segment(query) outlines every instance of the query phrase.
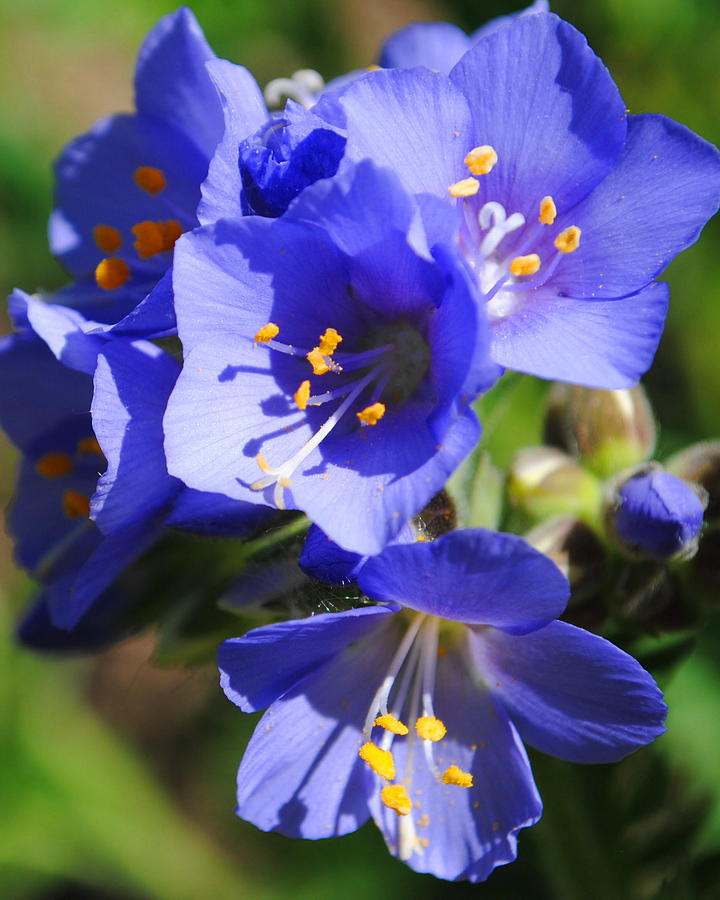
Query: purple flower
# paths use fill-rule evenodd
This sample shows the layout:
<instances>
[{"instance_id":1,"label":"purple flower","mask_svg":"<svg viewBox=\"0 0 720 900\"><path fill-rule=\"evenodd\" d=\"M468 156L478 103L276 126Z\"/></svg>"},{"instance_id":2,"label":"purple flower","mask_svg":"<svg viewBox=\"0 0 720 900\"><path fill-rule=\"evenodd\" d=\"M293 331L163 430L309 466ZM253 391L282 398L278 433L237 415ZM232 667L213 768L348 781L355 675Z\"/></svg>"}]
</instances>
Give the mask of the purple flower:
<instances>
[{"instance_id":1,"label":"purple flower","mask_svg":"<svg viewBox=\"0 0 720 900\"><path fill-rule=\"evenodd\" d=\"M390 850L416 870L448 879L485 880L495 867L515 859L517 831L538 821L542 808L521 739L545 752L582 763L617 760L662 733L666 709L656 684L635 660L599 637L553 619L563 611L569 592L567 582L552 562L516 536L477 530L450 533L433 542L391 546L365 563L357 577L361 590L382 604L263 627L220 646L221 683L229 699L248 712L269 707L255 731L238 771L237 814L264 830L313 839L349 833L373 816Z\"/></svg>"},{"instance_id":2,"label":"purple flower","mask_svg":"<svg viewBox=\"0 0 720 900\"><path fill-rule=\"evenodd\" d=\"M656 558L665 558L681 554L691 556L696 548L697 539L703 524L704 504L694 489L684 481L658 467L652 467L632 475L619 487L611 513L611 526L622 543L633 551Z\"/></svg>"},{"instance_id":3,"label":"purple flower","mask_svg":"<svg viewBox=\"0 0 720 900\"><path fill-rule=\"evenodd\" d=\"M224 132L224 118L218 93L205 67L215 58L190 10L183 8L161 19L146 39L139 54L135 76L136 113L101 119L89 132L70 143L57 162L56 206L50 221L50 247L78 282L63 292L61 302L83 309L87 317L112 324L132 313L119 330L135 336L172 331L174 324L169 270L175 239L198 224L196 211L211 158ZM242 109L244 137L254 132L268 115L258 87L247 70L235 66L233 106L237 115ZM142 308L133 313L142 300Z\"/></svg>"},{"instance_id":4,"label":"purple flower","mask_svg":"<svg viewBox=\"0 0 720 900\"><path fill-rule=\"evenodd\" d=\"M410 192L444 198L456 207L460 223L459 244L474 281L476 301L486 307L492 326L492 356L501 365L540 376L604 388L630 387L650 365L661 333L667 304L667 287L653 281L674 257L694 241L720 200L720 159L717 150L677 123L658 115L629 115L606 68L575 29L549 13L523 16L481 38L446 75L424 69L375 71L351 83L324 109L321 101L315 109L346 129L345 166L367 158L394 169Z\"/></svg>"},{"instance_id":5,"label":"purple flower","mask_svg":"<svg viewBox=\"0 0 720 900\"><path fill-rule=\"evenodd\" d=\"M435 258L426 241L426 222L438 229L453 210L444 204L413 202L393 175L367 162L337 178L320 181L306 189L280 220L255 217L222 222L184 237L176 249L175 284L178 327L187 357L164 420L169 471L193 488L255 503L304 510L338 545L361 554L378 552L441 487L479 438L479 425L469 403L496 380L498 369L487 357L487 329L482 310L477 311L465 270L451 249L439 248Z\"/></svg>"},{"instance_id":6,"label":"purple flower","mask_svg":"<svg viewBox=\"0 0 720 900\"><path fill-rule=\"evenodd\" d=\"M109 623L116 618L122 602L111 589L113 581L170 526L197 532L245 534L268 514L262 508L189 489L167 473L162 444L162 418L168 396L180 371L179 363L151 343L89 333L93 327L75 310L41 302L16 290L9 303L19 333L4 339L0 345L0 424L22 453L19 482L9 519L18 561L46 588L35 609L21 626L22 639L36 647L73 648L109 638ZM81 631L64 641L58 631L74 629L80 624Z\"/></svg>"}]
</instances>

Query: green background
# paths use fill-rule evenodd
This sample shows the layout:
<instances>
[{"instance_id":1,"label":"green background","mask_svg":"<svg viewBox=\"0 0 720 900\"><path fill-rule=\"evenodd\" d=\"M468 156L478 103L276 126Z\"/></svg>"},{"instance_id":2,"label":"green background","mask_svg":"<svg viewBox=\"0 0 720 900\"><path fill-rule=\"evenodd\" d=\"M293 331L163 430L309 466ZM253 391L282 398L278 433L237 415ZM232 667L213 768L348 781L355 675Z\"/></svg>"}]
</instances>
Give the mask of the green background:
<instances>
[{"instance_id":1,"label":"green background","mask_svg":"<svg viewBox=\"0 0 720 900\"><path fill-rule=\"evenodd\" d=\"M253 723L220 696L214 669L157 668L150 663L152 635L137 638L94 659L77 662L38 659L4 642L0 650L0 897L14 898L274 898L288 894L298 898L482 896L493 898L720 898L713 855L720 845L720 687L716 636L710 631L668 685L672 711L669 734L658 742L658 751L640 753L620 766L578 768L537 757L534 764L547 809L542 824L520 836L520 861L495 873L485 886L449 885L413 874L387 855L372 825L353 837L306 844L260 833L232 816L234 770ZM131 80L135 54L145 33L173 5L155 0L98 3L87 0L0 0L0 276L3 297L15 285L30 291L62 285L64 273L48 254L45 232L52 196L51 162L66 142L104 114L132 108ZM383 35L413 19L447 19L471 30L489 18L518 8L501 2L416 2L412 0L201 0L192 6L216 53L250 67L260 83L303 67L315 67L328 78L373 61ZM716 143L720 143L720 6L713 0L596 0L581 5L565 1L553 8L582 30L612 72L631 112L663 112ZM713 222L700 242L670 266L671 313L656 363L646 382L661 425L661 454L718 433L720 302L719 222ZM537 387L520 393L492 444L501 464L513 448L538 440ZM10 635L15 611L33 591L26 578L12 566L10 541L0 534L0 623ZM0 499L7 502L13 486L14 452L4 444L0 448Z\"/></svg>"}]
</instances>

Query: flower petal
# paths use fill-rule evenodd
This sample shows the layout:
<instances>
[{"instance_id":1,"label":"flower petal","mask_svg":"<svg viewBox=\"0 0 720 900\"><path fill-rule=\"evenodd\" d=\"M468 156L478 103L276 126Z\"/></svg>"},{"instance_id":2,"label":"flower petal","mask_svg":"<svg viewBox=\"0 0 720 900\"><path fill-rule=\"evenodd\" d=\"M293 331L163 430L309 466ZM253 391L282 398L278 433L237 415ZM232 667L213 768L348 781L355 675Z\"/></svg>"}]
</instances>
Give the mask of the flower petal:
<instances>
[{"instance_id":1,"label":"flower petal","mask_svg":"<svg viewBox=\"0 0 720 900\"><path fill-rule=\"evenodd\" d=\"M265 831L276 830L288 836L315 839L340 835L356 830L369 816L367 801L369 778L358 753L361 743L361 731L369 707L393 648L389 641L375 638L347 648L319 670L311 674L273 704L258 725L243 758L238 774L237 814Z\"/></svg>"},{"instance_id":2,"label":"flower petal","mask_svg":"<svg viewBox=\"0 0 720 900\"><path fill-rule=\"evenodd\" d=\"M663 328L668 302L668 287L662 283L655 283L636 294L613 300L573 299L539 292L520 302L513 312L492 322L492 358L501 365L543 378L565 381L590 387L613 389L632 387L651 365Z\"/></svg>"},{"instance_id":3,"label":"flower petal","mask_svg":"<svg viewBox=\"0 0 720 900\"><path fill-rule=\"evenodd\" d=\"M554 563L518 536L479 529L451 532L432 542L390 547L367 561L358 574L358 582L362 590L374 600L395 602L428 614L461 622L489 625L514 633L523 633L540 628L562 613L569 596L568 582Z\"/></svg>"},{"instance_id":4,"label":"flower petal","mask_svg":"<svg viewBox=\"0 0 720 900\"><path fill-rule=\"evenodd\" d=\"M221 686L228 698L246 712L253 712L267 707L301 680L334 657L345 647L369 634L379 627L393 610L382 606L370 606L329 614L319 614L303 619L276 623L250 631L243 637L224 641L218 649L218 663L221 674Z\"/></svg>"},{"instance_id":5,"label":"flower petal","mask_svg":"<svg viewBox=\"0 0 720 900\"><path fill-rule=\"evenodd\" d=\"M628 137L624 152L617 166L583 203L566 216L558 217L558 226L577 224L583 229L580 247L564 259L552 279L552 286L558 293L573 297L601 298L623 296L637 291L656 278L676 255L695 241L705 223L717 210L720 203L720 154L717 149L678 123L659 115L638 115L628 117Z\"/></svg>"},{"instance_id":6,"label":"flower petal","mask_svg":"<svg viewBox=\"0 0 720 900\"><path fill-rule=\"evenodd\" d=\"M495 695L507 709L524 740L541 751L572 761L587 763L610 762L620 759L639 747L649 743L665 731L664 722L667 710L660 691L650 675L633 658L602 638L563 622L555 622L530 635L512 636L491 630L473 634L471 645L478 669Z\"/></svg>"},{"instance_id":7,"label":"flower petal","mask_svg":"<svg viewBox=\"0 0 720 900\"><path fill-rule=\"evenodd\" d=\"M466 54L450 74L450 80L462 90L472 110L475 144L492 145L500 159L490 175L482 177L479 198L498 201L510 212L522 212L528 221L536 220L539 201L546 195L552 195L560 211L570 209L590 192L614 167L622 150L626 132L625 107L611 76L577 30L551 13L522 16L482 39Z\"/></svg>"},{"instance_id":8,"label":"flower petal","mask_svg":"<svg viewBox=\"0 0 720 900\"><path fill-rule=\"evenodd\" d=\"M472 45L473 41L458 27L450 23L442 22L419 23L415 22L391 34L382 47L379 58L379 65L383 68L408 68L420 66L447 74Z\"/></svg>"}]
</instances>

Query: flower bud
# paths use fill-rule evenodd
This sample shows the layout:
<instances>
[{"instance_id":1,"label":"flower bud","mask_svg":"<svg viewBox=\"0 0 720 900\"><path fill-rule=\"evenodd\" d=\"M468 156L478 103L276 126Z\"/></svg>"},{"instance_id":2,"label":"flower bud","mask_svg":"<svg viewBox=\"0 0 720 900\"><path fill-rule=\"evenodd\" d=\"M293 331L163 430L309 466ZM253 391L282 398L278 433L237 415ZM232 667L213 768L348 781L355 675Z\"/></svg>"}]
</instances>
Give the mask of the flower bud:
<instances>
[{"instance_id":1,"label":"flower bud","mask_svg":"<svg viewBox=\"0 0 720 900\"><path fill-rule=\"evenodd\" d=\"M601 489L599 481L575 460L558 450L548 447L529 447L516 453L510 465L508 476L508 490L511 502L535 519L540 519L562 514L595 519L601 500Z\"/></svg>"},{"instance_id":2,"label":"flower bud","mask_svg":"<svg viewBox=\"0 0 720 900\"><path fill-rule=\"evenodd\" d=\"M648 466L627 478L617 486L607 513L608 529L623 549L634 555L654 558L691 557L697 549L697 538L702 527L706 496L702 488L692 486L657 466Z\"/></svg>"},{"instance_id":3,"label":"flower bud","mask_svg":"<svg viewBox=\"0 0 720 900\"><path fill-rule=\"evenodd\" d=\"M706 521L720 517L720 441L706 441L689 446L672 457L665 464L668 470L682 479L699 484L708 493L708 504L705 515Z\"/></svg>"},{"instance_id":4,"label":"flower bud","mask_svg":"<svg viewBox=\"0 0 720 900\"><path fill-rule=\"evenodd\" d=\"M593 389L556 382L550 393L545 423L545 439L548 443L576 456L599 476L606 477L642 462L652 455L656 440L656 431L653 412L643 388L639 384L632 389L612 390Z\"/></svg>"}]
</instances>

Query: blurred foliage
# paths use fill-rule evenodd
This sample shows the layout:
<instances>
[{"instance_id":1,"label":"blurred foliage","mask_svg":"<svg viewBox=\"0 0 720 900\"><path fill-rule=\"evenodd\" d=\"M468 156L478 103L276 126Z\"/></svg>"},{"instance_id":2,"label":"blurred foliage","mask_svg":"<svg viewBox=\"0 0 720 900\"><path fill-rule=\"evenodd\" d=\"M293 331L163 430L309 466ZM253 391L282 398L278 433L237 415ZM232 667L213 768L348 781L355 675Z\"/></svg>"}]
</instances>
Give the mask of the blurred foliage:
<instances>
[{"instance_id":1,"label":"blurred foliage","mask_svg":"<svg viewBox=\"0 0 720 900\"><path fill-rule=\"evenodd\" d=\"M715 624L697 643L684 633L668 643L650 637L642 650L646 663L682 662L666 684L671 712L668 733L653 747L616 766L575 767L537 756L533 761L547 809L541 824L520 836L520 860L496 872L484 887L444 884L414 874L388 856L373 827L334 842L301 843L258 832L232 815L234 771L255 720L231 707L218 692L213 668L159 670L148 664L153 642L141 636L87 663L39 660L5 642L0 652L0 809L0 896L15 900L235 897L355 898L380 893L392 897L483 896L490 899L581 900L658 897L662 900L711 900L718 896L720 836L720 632ZM86 0L0 0L0 278L4 295L12 286L53 288L63 283L63 271L48 255L45 232L52 191L51 162L65 142L103 115L132 106L131 73L137 46L157 18L175 7L164 0L113 0L100 5ZM519 6L502 0L400 0L392 4L375 0L200 0L192 6L216 52L251 68L261 83L310 65L329 77L371 62L383 35L411 19L447 19L469 29ZM603 0L581 5L559 0L553 8L580 28L610 68L632 112L664 112L718 144L720 97L720 8L714 0ZM661 424L659 458L697 440L716 435L720 372L714 347L720 330L720 221L709 224L702 240L667 271L673 297L667 332L646 384ZM519 447L540 442L545 383L511 376L481 404L485 433L481 468L464 477L471 523L492 526L503 514L496 466L503 468ZM213 571L212 588L226 589L228 565L241 567L250 557L208 541L191 571L169 567L163 597L148 588L144 599L161 604L182 598L159 643L163 661L210 657L214 643L228 633L238 609L219 613L206 634L197 632L197 598L187 582ZM10 567L7 539L0 542L2 626L9 634L13 611L28 597L29 585ZM12 486L12 452L3 446L0 497L7 498Z\"/></svg>"}]
</instances>

